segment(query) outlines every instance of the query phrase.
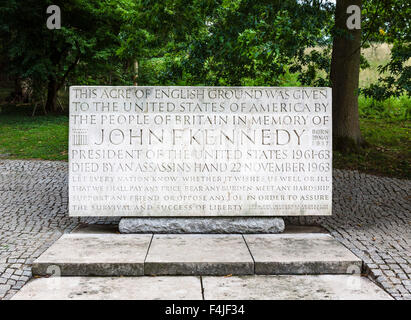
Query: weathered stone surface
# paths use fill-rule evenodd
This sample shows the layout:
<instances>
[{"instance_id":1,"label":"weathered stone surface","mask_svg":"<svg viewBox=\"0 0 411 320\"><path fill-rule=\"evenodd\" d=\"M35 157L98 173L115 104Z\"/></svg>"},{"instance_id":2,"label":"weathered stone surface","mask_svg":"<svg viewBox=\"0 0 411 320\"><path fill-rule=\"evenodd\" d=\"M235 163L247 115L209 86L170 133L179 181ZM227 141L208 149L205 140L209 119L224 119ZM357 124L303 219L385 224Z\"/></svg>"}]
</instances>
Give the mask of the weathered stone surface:
<instances>
[{"instance_id":1,"label":"weathered stone surface","mask_svg":"<svg viewBox=\"0 0 411 320\"><path fill-rule=\"evenodd\" d=\"M319 275L315 276L301 275L287 276L244 276L222 277L203 277L204 298L207 300L312 300L326 300L330 299L351 300L391 300L392 298L379 287L366 278L358 275Z\"/></svg>"},{"instance_id":2,"label":"weathered stone surface","mask_svg":"<svg viewBox=\"0 0 411 320\"><path fill-rule=\"evenodd\" d=\"M338 275L322 275L320 276L247 276L215 277L207 276L203 277L204 299L209 300L224 300L228 299L237 300L263 300L328 299L362 299L373 300L392 299L389 295L366 278L358 276ZM119 300L130 300L134 299L143 300L165 299L176 300L202 300L202 291L200 279L196 277L185 276L183 277L93 277L57 277L34 279L21 289L12 299L19 300L102 300L110 299Z\"/></svg>"},{"instance_id":3,"label":"weathered stone surface","mask_svg":"<svg viewBox=\"0 0 411 320\"><path fill-rule=\"evenodd\" d=\"M227 216L285 216L332 215L332 163L331 88L274 87L103 87L72 86L70 91L69 162L69 216L159 216L182 217Z\"/></svg>"},{"instance_id":4,"label":"weathered stone surface","mask_svg":"<svg viewBox=\"0 0 411 320\"><path fill-rule=\"evenodd\" d=\"M244 241L241 235L154 235L145 263L145 275L214 275L243 274L252 274L254 268L252 258Z\"/></svg>"},{"instance_id":5,"label":"weathered stone surface","mask_svg":"<svg viewBox=\"0 0 411 320\"><path fill-rule=\"evenodd\" d=\"M245 239L240 235L153 235L123 235L108 233L89 234L85 233L76 233L63 236L33 263L33 274L42 275L49 274L79 276L85 275L96 276L116 276L151 275L205 275L250 274L261 274L319 274L360 272L361 261L343 246L326 234L244 235ZM111 228L98 228L100 233Z\"/></svg>"},{"instance_id":6,"label":"weathered stone surface","mask_svg":"<svg viewBox=\"0 0 411 320\"><path fill-rule=\"evenodd\" d=\"M52 274L57 275L75 276L90 275L101 276L122 275L126 276L140 275L144 275L144 260L148 250L152 235L130 235L108 234L66 234L59 239L36 260L33 262L33 274L40 275Z\"/></svg>"},{"instance_id":7,"label":"weathered stone surface","mask_svg":"<svg viewBox=\"0 0 411 320\"><path fill-rule=\"evenodd\" d=\"M201 300L202 296L200 279L196 277L92 277L52 277L32 280L11 299L16 300Z\"/></svg>"},{"instance_id":8,"label":"weathered stone surface","mask_svg":"<svg viewBox=\"0 0 411 320\"><path fill-rule=\"evenodd\" d=\"M245 217L229 218L222 217L208 218L153 218L124 218L120 220L119 227L120 233L153 233L182 234L186 233L197 234L232 234L239 233L243 234L252 233L280 233L284 231L284 220L281 218L257 217L243 218Z\"/></svg>"},{"instance_id":9,"label":"weathered stone surface","mask_svg":"<svg viewBox=\"0 0 411 320\"><path fill-rule=\"evenodd\" d=\"M255 262L255 274L349 274L361 272L362 261L341 244L327 234L314 233L310 234L291 234L269 235L243 235Z\"/></svg>"}]
</instances>

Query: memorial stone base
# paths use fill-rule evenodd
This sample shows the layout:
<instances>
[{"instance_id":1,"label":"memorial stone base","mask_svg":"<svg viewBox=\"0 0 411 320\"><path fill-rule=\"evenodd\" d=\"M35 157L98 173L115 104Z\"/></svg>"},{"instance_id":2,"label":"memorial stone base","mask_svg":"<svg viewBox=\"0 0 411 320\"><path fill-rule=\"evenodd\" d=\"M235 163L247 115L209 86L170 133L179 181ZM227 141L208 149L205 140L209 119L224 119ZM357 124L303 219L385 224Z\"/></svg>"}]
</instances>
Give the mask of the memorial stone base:
<instances>
[{"instance_id":1,"label":"memorial stone base","mask_svg":"<svg viewBox=\"0 0 411 320\"><path fill-rule=\"evenodd\" d=\"M283 218L269 217L209 217L187 218L181 217L177 218L173 217L169 218L148 217L138 218L124 218L120 220L119 227L119 232L126 234L150 233L167 234L245 234L264 233L264 234L283 233L285 226Z\"/></svg>"},{"instance_id":2,"label":"memorial stone base","mask_svg":"<svg viewBox=\"0 0 411 320\"><path fill-rule=\"evenodd\" d=\"M192 299L231 299L235 300L264 299L391 299L389 295L367 278L362 276L362 261L329 234L304 232L310 230L291 232L289 227L283 234L255 234L251 235L227 234L118 234L111 228L100 226L100 230L83 228L62 236L34 262L32 270L35 277L14 296L13 300L30 299L68 299L113 299L117 300L138 299Z\"/></svg>"}]
</instances>

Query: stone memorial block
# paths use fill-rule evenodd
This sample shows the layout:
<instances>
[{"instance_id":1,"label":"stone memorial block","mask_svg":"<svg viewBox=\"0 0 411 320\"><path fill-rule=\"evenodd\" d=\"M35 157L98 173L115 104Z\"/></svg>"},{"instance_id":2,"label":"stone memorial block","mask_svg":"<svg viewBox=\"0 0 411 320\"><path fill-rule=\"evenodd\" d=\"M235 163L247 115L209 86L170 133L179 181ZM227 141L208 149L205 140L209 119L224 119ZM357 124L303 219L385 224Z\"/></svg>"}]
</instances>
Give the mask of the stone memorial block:
<instances>
[{"instance_id":1,"label":"stone memorial block","mask_svg":"<svg viewBox=\"0 0 411 320\"><path fill-rule=\"evenodd\" d=\"M69 169L69 215L74 216L174 217L241 217L269 216L330 215L332 198L332 113L331 88L280 87L144 87L72 86L70 90Z\"/></svg>"}]
</instances>

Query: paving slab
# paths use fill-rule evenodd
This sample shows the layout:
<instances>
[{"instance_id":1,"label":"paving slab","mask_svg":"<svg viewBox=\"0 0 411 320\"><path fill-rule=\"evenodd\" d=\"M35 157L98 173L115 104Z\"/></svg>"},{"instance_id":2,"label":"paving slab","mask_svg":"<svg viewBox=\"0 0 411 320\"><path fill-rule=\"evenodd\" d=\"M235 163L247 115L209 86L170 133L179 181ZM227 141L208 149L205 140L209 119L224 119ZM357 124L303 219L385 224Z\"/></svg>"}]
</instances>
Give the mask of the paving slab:
<instances>
[{"instance_id":1,"label":"paving slab","mask_svg":"<svg viewBox=\"0 0 411 320\"><path fill-rule=\"evenodd\" d=\"M254 263L242 236L240 235L154 235L145 263L145 275L205 275L254 274Z\"/></svg>"},{"instance_id":2,"label":"paving slab","mask_svg":"<svg viewBox=\"0 0 411 320\"><path fill-rule=\"evenodd\" d=\"M295 275L291 276L281 275L274 276L256 275L251 276L215 277L206 276L202 278L205 300L391 300L392 298L383 290L368 279L357 275Z\"/></svg>"},{"instance_id":3,"label":"paving slab","mask_svg":"<svg viewBox=\"0 0 411 320\"><path fill-rule=\"evenodd\" d=\"M273 275L280 274L344 274L361 273L362 260L357 257L349 250L331 236L327 234L316 233L301 234L243 235L255 262L255 274L269 274Z\"/></svg>"},{"instance_id":4,"label":"paving slab","mask_svg":"<svg viewBox=\"0 0 411 320\"><path fill-rule=\"evenodd\" d=\"M49 278L41 278L32 280L19 291L12 299L15 300L202 300L202 294L201 283L199 277L95 277L51 277Z\"/></svg>"},{"instance_id":5,"label":"paving slab","mask_svg":"<svg viewBox=\"0 0 411 320\"><path fill-rule=\"evenodd\" d=\"M144 275L144 262L152 236L151 234L141 235L97 234L80 234L68 234L64 235L58 240L37 259L34 261L32 269L34 275L43 275L52 274L66 276L130 276Z\"/></svg>"}]
</instances>

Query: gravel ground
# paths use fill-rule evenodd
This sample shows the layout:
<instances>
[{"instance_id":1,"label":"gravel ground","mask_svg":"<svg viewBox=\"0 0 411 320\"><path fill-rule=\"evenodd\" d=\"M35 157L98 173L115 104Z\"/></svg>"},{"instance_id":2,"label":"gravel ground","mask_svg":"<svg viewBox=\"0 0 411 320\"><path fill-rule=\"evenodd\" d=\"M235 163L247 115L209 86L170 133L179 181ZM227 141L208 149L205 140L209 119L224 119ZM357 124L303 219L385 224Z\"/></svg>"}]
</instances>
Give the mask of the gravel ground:
<instances>
[{"instance_id":1,"label":"gravel ground","mask_svg":"<svg viewBox=\"0 0 411 320\"><path fill-rule=\"evenodd\" d=\"M370 275L388 292L397 299L411 299L411 214L410 193L411 181L362 174L354 171L334 170L333 217L314 217L286 218L287 223L300 224L318 224L324 227L336 238L363 260ZM72 231L79 223L115 223L117 219L69 218L67 214L67 181L68 167L66 162L10 160L0 160L0 299L10 299L31 277L31 263L56 240L64 233Z\"/></svg>"}]
</instances>

